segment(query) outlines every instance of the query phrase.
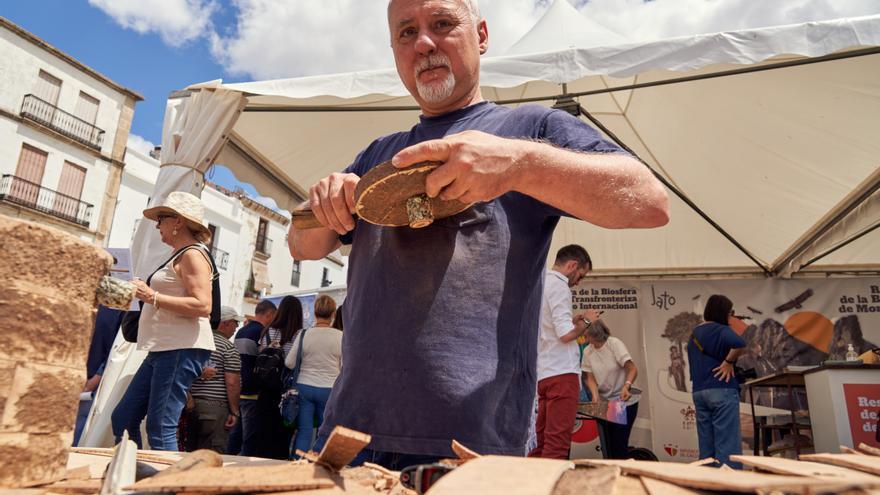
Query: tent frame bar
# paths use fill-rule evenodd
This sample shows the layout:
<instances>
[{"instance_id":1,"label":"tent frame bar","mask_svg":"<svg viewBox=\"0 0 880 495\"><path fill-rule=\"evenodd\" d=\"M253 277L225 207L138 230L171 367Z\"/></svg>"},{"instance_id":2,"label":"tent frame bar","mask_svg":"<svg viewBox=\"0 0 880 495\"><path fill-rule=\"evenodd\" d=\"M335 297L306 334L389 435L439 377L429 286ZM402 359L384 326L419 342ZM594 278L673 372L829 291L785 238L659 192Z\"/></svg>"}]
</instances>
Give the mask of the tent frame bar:
<instances>
[{"instance_id":1,"label":"tent frame bar","mask_svg":"<svg viewBox=\"0 0 880 495\"><path fill-rule=\"evenodd\" d=\"M819 63L880 54L880 46L815 57L777 62L759 66L753 66L690 76L618 86L586 91L569 93L564 92L558 95L493 101L499 105L503 105L547 101L555 101L561 98L568 97L572 98L669 85L778 69L808 65ZM420 107L413 105L405 106L356 106L344 107L322 106L300 106L246 107L243 112L298 112L302 113L319 112L374 112L397 111L419 111Z\"/></svg>"},{"instance_id":2,"label":"tent frame bar","mask_svg":"<svg viewBox=\"0 0 880 495\"><path fill-rule=\"evenodd\" d=\"M795 260L805 252L830 230L873 196L880 188L880 170L861 184L850 196L846 198L832 210L833 215L819 222L818 226L814 226L813 233L795 244L785 256L771 267L771 271L775 274L779 274L787 265ZM876 225L863 232L858 234L845 242L822 253L792 271L796 272L833 252L875 229Z\"/></svg>"}]
</instances>

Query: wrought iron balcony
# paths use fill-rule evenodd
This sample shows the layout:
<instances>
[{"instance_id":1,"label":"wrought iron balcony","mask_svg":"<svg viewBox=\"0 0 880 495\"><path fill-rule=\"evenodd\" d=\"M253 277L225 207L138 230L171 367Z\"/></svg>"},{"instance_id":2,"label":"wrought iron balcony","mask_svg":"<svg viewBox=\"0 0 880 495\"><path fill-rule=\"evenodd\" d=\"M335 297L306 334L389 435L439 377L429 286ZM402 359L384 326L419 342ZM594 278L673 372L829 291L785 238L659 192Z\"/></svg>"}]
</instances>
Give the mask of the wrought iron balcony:
<instances>
[{"instance_id":1,"label":"wrought iron balcony","mask_svg":"<svg viewBox=\"0 0 880 495\"><path fill-rule=\"evenodd\" d=\"M11 203L41 212L87 227L90 222L93 206L76 198L59 193L10 174L4 174L0 180L0 201Z\"/></svg>"},{"instance_id":2,"label":"wrought iron balcony","mask_svg":"<svg viewBox=\"0 0 880 495\"><path fill-rule=\"evenodd\" d=\"M228 268L229 257L229 253L216 247L212 247L212 255L218 268L224 270Z\"/></svg>"},{"instance_id":3,"label":"wrought iron balcony","mask_svg":"<svg viewBox=\"0 0 880 495\"><path fill-rule=\"evenodd\" d=\"M20 116L32 120L76 141L95 149L100 150L102 145L105 131L31 94L24 95Z\"/></svg>"},{"instance_id":4,"label":"wrought iron balcony","mask_svg":"<svg viewBox=\"0 0 880 495\"><path fill-rule=\"evenodd\" d=\"M256 240L255 247L255 251L267 257L271 256L272 244L272 240L265 235L258 235Z\"/></svg>"}]
</instances>

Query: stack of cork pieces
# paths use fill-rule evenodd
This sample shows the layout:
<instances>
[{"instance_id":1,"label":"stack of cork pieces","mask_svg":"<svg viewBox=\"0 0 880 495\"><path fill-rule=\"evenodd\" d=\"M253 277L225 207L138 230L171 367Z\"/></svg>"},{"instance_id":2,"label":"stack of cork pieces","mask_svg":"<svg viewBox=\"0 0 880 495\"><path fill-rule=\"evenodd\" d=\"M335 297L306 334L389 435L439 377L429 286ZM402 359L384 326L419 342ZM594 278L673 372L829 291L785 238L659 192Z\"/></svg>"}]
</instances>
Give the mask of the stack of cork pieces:
<instances>
[{"instance_id":1,"label":"stack of cork pieces","mask_svg":"<svg viewBox=\"0 0 880 495\"><path fill-rule=\"evenodd\" d=\"M104 250L56 229L0 215L0 330L0 466L0 487L20 487L59 479L64 475L73 433L79 394L85 380L84 373L95 313L97 286L112 264L112 257Z\"/></svg>"},{"instance_id":2,"label":"stack of cork pieces","mask_svg":"<svg viewBox=\"0 0 880 495\"><path fill-rule=\"evenodd\" d=\"M430 495L703 495L718 493L880 495L880 450L862 444L858 450L844 449L844 453L803 455L800 460L752 456L734 456L747 467L740 471L703 465L645 461L581 460L569 461L487 455L481 456L454 441L453 450L459 457L443 462L454 468L426 491ZM187 454L138 451L140 480L118 492L106 492L105 468L112 453L109 449L74 449L68 468L68 479L34 489L14 491L15 495L126 493L172 493L213 495L247 493L287 495L416 495L420 493L401 486L399 473L369 463L357 468L346 467L369 442L369 435L337 427L320 454L308 454L303 460L292 462L218 455L207 450Z\"/></svg>"}]
</instances>

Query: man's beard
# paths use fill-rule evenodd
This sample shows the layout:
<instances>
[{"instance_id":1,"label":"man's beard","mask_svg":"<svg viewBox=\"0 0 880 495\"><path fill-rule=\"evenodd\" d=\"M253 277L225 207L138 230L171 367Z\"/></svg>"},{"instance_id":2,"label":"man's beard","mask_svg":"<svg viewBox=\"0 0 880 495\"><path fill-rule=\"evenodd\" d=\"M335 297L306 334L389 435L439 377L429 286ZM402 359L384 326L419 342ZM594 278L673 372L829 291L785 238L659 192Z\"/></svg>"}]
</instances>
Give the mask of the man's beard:
<instances>
[{"instance_id":1,"label":"man's beard","mask_svg":"<svg viewBox=\"0 0 880 495\"><path fill-rule=\"evenodd\" d=\"M421 60L415 69L415 80L418 93L421 98L429 103L439 103L451 96L455 87L455 78L451 71L451 64L448 58L443 54L438 53ZM435 67L445 66L448 71L446 77L441 81L433 81L427 84L422 83L419 78L420 73L424 70Z\"/></svg>"}]
</instances>

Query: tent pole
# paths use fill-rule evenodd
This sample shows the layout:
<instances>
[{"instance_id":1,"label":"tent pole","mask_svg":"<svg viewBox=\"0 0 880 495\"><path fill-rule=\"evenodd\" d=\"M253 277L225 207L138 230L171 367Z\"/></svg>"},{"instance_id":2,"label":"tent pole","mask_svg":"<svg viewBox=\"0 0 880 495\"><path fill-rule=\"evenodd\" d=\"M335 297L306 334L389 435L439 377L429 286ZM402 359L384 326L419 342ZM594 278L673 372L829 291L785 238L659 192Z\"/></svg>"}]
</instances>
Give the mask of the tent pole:
<instances>
[{"instance_id":1,"label":"tent pole","mask_svg":"<svg viewBox=\"0 0 880 495\"><path fill-rule=\"evenodd\" d=\"M880 227L880 222L878 222L846 240L835 246L817 255L799 267L797 271L798 271L809 266L815 262L827 256L849 244L870 233Z\"/></svg>"},{"instance_id":2,"label":"tent pole","mask_svg":"<svg viewBox=\"0 0 880 495\"><path fill-rule=\"evenodd\" d=\"M789 249L787 253L783 253L783 258L772 265L771 270L775 275L784 270L787 265L803 254L837 224L843 220L859 207L867 202L880 188L880 171L876 171L864 181L851 193L833 208L818 224L811 228L812 234L800 239ZM850 241L843 244L812 259L800 267L792 271L793 273L838 249ZM858 234L859 237L864 234Z\"/></svg>"},{"instance_id":3,"label":"tent pole","mask_svg":"<svg viewBox=\"0 0 880 495\"><path fill-rule=\"evenodd\" d=\"M637 159L665 186L669 189L717 231L722 235L761 269L765 276L769 277L773 275L760 261L702 210L680 190L661 174L643 160L619 138L596 118L594 117L578 103L577 107L582 115L594 124L598 128L617 144Z\"/></svg>"},{"instance_id":4,"label":"tent pole","mask_svg":"<svg viewBox=\"0 0 880 495\"><path fill-rule=\"evenodd\" d=\"M683 77L611 87L593 90L569 93L553 96L545 96L526 98L520 98L508 100L498 100L493 103L500 105L556 100L561 97L578 97L641 89L645 88L683 83L752 73L819 63L880 54L880 47L871 47L853 51L803 59L772 63L766 65L754 66Z\"/></svg>"}]
</instances>

